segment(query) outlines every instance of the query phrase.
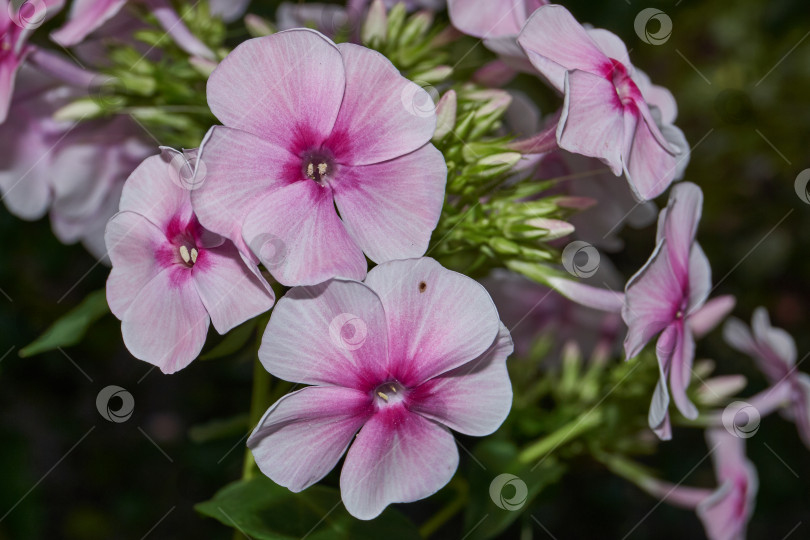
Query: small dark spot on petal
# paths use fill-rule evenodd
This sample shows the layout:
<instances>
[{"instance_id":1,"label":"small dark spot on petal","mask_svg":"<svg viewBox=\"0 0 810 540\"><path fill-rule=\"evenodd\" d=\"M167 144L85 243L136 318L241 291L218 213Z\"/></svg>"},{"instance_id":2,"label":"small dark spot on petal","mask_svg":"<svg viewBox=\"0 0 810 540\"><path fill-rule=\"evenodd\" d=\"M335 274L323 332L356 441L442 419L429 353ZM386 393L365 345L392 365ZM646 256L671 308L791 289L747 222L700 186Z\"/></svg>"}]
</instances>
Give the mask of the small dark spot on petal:
<instances>
[{"instance_id":1,"label":"small dark spot on petal","mask_svg":"<svg viewBox=\"0 0 810 540\"><path fill-rule=\"evenodd\" d=\"M426 282L422 281L419 284L419 289L420 293L426 292L427 286Z\"/></svg>"}]
</instances>

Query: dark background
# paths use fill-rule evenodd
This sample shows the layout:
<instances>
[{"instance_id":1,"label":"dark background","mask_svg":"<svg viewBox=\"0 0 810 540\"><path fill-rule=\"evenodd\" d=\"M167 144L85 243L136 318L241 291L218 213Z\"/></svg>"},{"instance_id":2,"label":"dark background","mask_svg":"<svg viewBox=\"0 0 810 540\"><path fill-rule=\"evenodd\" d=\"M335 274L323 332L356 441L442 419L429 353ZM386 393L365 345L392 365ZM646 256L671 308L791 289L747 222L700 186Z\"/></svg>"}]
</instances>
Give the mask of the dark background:
<instances>
[{"instance_id":1,"label":"dark background","mask_svg":"<svg viewBox=\"0 0 810 540\"><path fill-rule=\"evenodd\" d=\"M109 314L97 323L79 346L22 360L17 352L91 291L102 288L108 271L78 246L63 246L53 237L46 219L33 224L20 221L0 210L0 379L0 515L14 508L0 523L0 538L156 538L230 538L232 531L194 513L193 504L210 498L219 487L240 477L245 446L237 433L218 441L195 443L188 437L191 426L246 412L250 401L251 359L199 361L176 375L166 376L130 356L121 343L119 323ZM702 186L706 203L698 237L711 261L718 293L737 295L735 315L747 321L756 305L768 307L775 325L785 328L797 339L800 360L810 349L807 333L810 265L810 207L794 193L794 179L810 163L810 11L802 0L725 0L642 3L619 0L596 2L564 1L578 19L616 32L627 42L634 63L675 94L679 104L678 123L694 148L686 178ZM622 538L643 518L629 539L702 537L702 528L694 514L661 504L592 463L584 462L541 497L543 505L538 517L556 538ZM810 453L799 440L793 425L776 416L766 419L747 447L760 473L756 512L749 526L749 538L810 537ZM705 444L698 430L682 430L650 460L668 479L679 480L705 455ZM717 331L700 343L697 356L716 358L721 373L741 372L749 376L748 396L765 386L749 360L726 348ZM646 44L636 37L632 23L639 10L653 5L673 19L673 37L660 46ZM114 383L133 394L136 412L124 423L107 422L95 408L97 392ZM653 230L623 232L628 250L615 261L627 277L645 261L653 245ZM402 508L420 523L436 509L424 501ZM707 461L685 483L712 485ZM272 8L258 1L252 10L272 14ZM548 537L540 527L532 525L535 539ZM515 525L503 537L518 537L521 528Z\"/></svg>"}]
</instances>

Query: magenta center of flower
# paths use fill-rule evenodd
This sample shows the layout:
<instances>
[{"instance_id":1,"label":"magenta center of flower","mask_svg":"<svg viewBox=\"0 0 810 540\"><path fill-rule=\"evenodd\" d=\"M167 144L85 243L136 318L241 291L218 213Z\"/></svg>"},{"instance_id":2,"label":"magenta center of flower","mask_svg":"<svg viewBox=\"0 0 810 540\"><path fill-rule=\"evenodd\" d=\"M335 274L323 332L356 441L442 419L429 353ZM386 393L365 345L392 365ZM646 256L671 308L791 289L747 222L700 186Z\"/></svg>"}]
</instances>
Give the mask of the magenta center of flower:
<instances>
[{"instance_id":1,"label":"magenta center of flower","mask_svg":"<svg viewBox=\"0 0 810 540\"><path fill-rule=\"evenodd\" d=\"M374 391L374 400L377 407L382 408L402 403L405 399L407 395L407 389L401 384L395 380L394 381L390 381L377 386Z\"/></svg>"},{"instance_id":2,"label":"magenta center of flower","mask_svg":"<svg viewBox=\"0 0 810 540\"><path fill-rule=\"evenodd\" d=\"M333 157L331 153L324 149L318 149L309 151L304 153L302 161L302 171L304 176L320 184L326 183L331 178L333 178L336 171L336 165Z\"/></svg>"},{"instance_id":3,"label":"magenta center of flower","mask_svg":"<svg viewBox=\"0 0 810 540\"><path fill-rule=\"evenodd\" d=\"M625 66L620 62L614 59L610 59L612 64L609 76L622 105L626 105L641 97L640 91L637 86L629 75Z\"/></svg>"}]
</instances>

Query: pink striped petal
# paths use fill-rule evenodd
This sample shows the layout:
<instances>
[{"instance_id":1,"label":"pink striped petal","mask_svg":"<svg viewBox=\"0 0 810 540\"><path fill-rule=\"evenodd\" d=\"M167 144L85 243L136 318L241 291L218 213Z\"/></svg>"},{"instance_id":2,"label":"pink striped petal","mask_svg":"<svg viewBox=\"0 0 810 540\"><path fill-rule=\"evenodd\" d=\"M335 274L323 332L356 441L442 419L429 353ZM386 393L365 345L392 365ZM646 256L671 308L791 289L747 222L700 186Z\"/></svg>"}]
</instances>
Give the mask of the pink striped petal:
<instances>
[{"instance_id":1,"label":"pink striped petal","mask_svg":"<svg viewBox=\"0 0 810 540\"><path fill-rule=\"evenodd\" d=\"M560 278L550 278L549 283L553 288L567 298L584 306L603 311L614 313L620 313L624 305L625 296L623 293L591 286L587 284L571 280Z\"/></svg>"},{"instance_id":2,"label":"pink striped petal","mask_svg":"<svg viewBox=\"0 0 810 540\"><path fill-rule=\"evenodd\" d=\"M633 69L626 46L622 40L615 34L607 30L599 28L589 28L585 30L587 34L594 42L604 55L611 59L618 60L632 73Z\"/></svg>"},{"instance_id":3,"label":"pink striped petal","mask_svg":"<svg viewBox=\"0 0 810 540\"><path fill-rule=\"evenodd\" d=\"M412 388L440 374L463 365L485 353L493 344L500 329L497 311L487 291L478 283L464 275L448 270L431 258L422 258L387 262L376 267L370 271L365 283L380 296L388 318L389 355L393 363L391 369L400 383Z\"/></svg>"},{"instance_id":4,"label":"pink striped petal","mask_svg":"<svg viewBox=\"0 0 810 540\"><path fill-rule=\"evenodd\" d=\"M363 253L349 234L336 212L330 189L313 181L305 180L291 184L264 197L246 216L242 230L242 238L278 282L288 286L317 284L335 276L361 280L365 276L367 264Z\"/></svg>"},{"instance_id":5,"label":"pink striped petal","mask_svg":"<svg viewBox=\"0 0 810 540\"><path fill-rule=\"evenodd\" d=\"M527 15L523 0L490 0L483 2L479 0L448 0L447 7L452 24L463 33L480 38L489 38L505 36L515 36L519 33Z\"/></svg>"},{"instance_id":6,"label":"pink striped petal","mask_svg":"<svg viewBox=\"0 0 810 540\"><path fill-rule=\"evenodd\" d=\"M362 428L348 451L342 471L340 481L342 500L349 513L360 519L368 520L377 516L391 503L410 502L424 498L436 492L450 480L457 469L459 457L454 438L448 429L402 407L389 407L376 413Z\"/></svg>"},{"instance_id":7,"label":"pink striped petal","mask_svg":"<svg viewBox=\"0 0 810 540\"><path fill-rule=\"evenodd\" d=\"M332 470L346 450L356 433L371 414L371 399L368 394L351 389L335 387L306 387L283 397L270 407L253 431L247 443L260 470L276 483L297 493L317 482Z\"/></svg>"},{"instance_id":8,"label":"pink striped petal","mask_svg":"<svg viewBox=\"0 0 810 540\"><path fill-rule=\"evenodd\" d=\"M90 33L101 28L104 23L116 15L127 2L127 0L74 0L71 5L71 9L67 21L63 26L51 33L51 38L62 47L70 47L83 41Z\"/></svg>"},{"instance_id":9,"label":"pink striped petal","mask_svg":"<svg viewBox=\"0 0 810 540\"><path fill-rule=\"evenodd\" d=\"M689 260L688 279L688 287L689 295L687 313L688 314L703 306L711 290L711 267L707 257L699 244L694 243L692 247ZM672 272L678 272L674 268Z\"/></svg>"},{"instance_id":10,"label":"pink striped petal","mask_svg":"<svg viewBox=\"0 0 810 540\"><path fill-rule=\"evenodd\" d=\"M565 74L565 98L561 116L557 131L557 139L560 147L571 152L599 159L611 168L614 174L619 175L622 170L622 157L625 152L625 142L627 131L635 121L631 115L626 115L615 88L612 82L601 77L584 71L576 70Z\"/></svg>"},{"instance_id":11,"label":"pink striped petal","mask_svg":"<svg viewBox=\"0 0 810 540\"><path fill-rule=\"evenodd\" d=\"M674 180L678 169L678 158L665 147L661 143L654 135L653 129L657 131L657 127L651 128L646 120L642 119L637 122L632 144L629 154L625 159L624 168L626 177L635 197L639 200L644 201L655 198L666 190Z\"/></svg>"},{"instance_id":12,"label":"pink striped petal","mask_svg":"<svg viewBox=\"0 0 810 540\"><path fill-rule=\"evenodd\" d=\"M275 307L263 337L258 357L266 369L275 376L290 381L307 384L334 385L361 389L370 393L379 383L393 379L388 370L388 336L383 305L378 296L368 287L361 283L335 279L316 286L294 288L281 299Z\"/></svg>"},{"instance_id":13,"label":"pink striped petal","mask_svg":"<svg viewBox=\"0 0 810 540\"><path fill-rule=\"evenodd\" d=\"M229 241L220 246L200 251L197 261L192 269L192 275L196 288L217 332L224 334L233 328L271 308L275 300L274 292L265 281L249 270L236 247Z\"/></svg>"},{"instance_id":14,"label":"pink striped petal","mask_svg":"<svg viewBox=\"0 0 810 540\"><path fill-rule=\"evenodd\" d=\"M133 356L157 366L166 374L174 373L190 364L199 354L205 342L210 320L207 312L189 275L182 275L174 268L167 268L155 276L138 294L122 317L122 331L124 343ZM179 272L188 272L184 269Z\"/></svg>"},{"instance_id":15,"label":"pink striped petal","mask_svg":"<svg viewBox=\"0 0 810 540\"><path fill-rule=\"evenodd\" d=\"M286 165L297 159L285 149L247 132L216 125L209 132L201 149L200 159L204 166L205 173L191 193L195 213L203 226L234 241L237 245L242 242L241 225L245 218L264 195L281 188L287 183Z\"/></svg>"},{"instance_id":16,"label":"pink striped petal","mask_svg":"<svg viewBox=\"0 0 810 540\"><path fill-rule=\"evenodd\" d=\"M610 70L610 61L585 30L563 6L553 4L541 7L531 16L524 26L518 38L518 42L525 52L536 69L547 78L552 85L559 90L563 91L565 71L581 70L594 74L603 73L605 69Z\"/></svg>"},{"instance_id":17,"label":"pink striped petal","mask_svg":"<svg viewBox=\"0 0 810 540\"><path fill-rule=\"evenodd\" d=\"M755 309L752 318L752 329L760 346L772 361L778 359L786 366L790 367L794 365L797 357L796 344L792 337L783 329L772 326L766 309L762 307Z\"/></svg>"},{"instance_id":18,"label":"pink striped petal","mask_svg":"<svg viewBox=\"0 0 810 540\"><path fill-rule=\"evenodd\" d=\"M416 150L430 141L436 126L435 107L429 94L418 85L404 78L388 59L376 51L350 43L343 43L338 46L345 67L346 89L331 136L325 144L334 152L339 163L354 165L364 165L378 163L395 158Z\"/></svg>"},{"instance_id":19,"label":"pink striped petal","mask_svg":"<svg viewBox=\"0 0 810 540\"><path fill-rule=\"evenodd\" d=\"M214 115L226 126L247 131L281 147L290 148L291 140L300 145L317 146L329 135L337 117L346 83L341 55L334 43L318 32L306 29L295 29L245 41L237 47L221 62L208 79L207 90L208 103Z\"/></svg>"},{"instance_id":20,"label":"pink striped petal","mask_svg":"<svg viewBox=\"0 0 810 540\"><path fill-rule=\"evenodd\" d=\"M707 334L717 326L721 321L727 317L734 307L736 303L735 297L731 295L724 295L708 301L699 309L688 316L688 325L696 338L700 338Z\"/></svg>"},{"instance_id":21,"label":"pink striped petal","mask_svg":"<svg viewBox=\"0 0 810 540\"><path fill-rule=\"evenodd\" d=\"M673 268L678 275L688 275L691 250L696 236L698 224L702 215L703 197L701 189L695 184L688 182L682 182L672 188L669 199L663 224L663 234L667 239L669 255Z\"/></svg>"},{"instance_id":22,"label":"pink striped petal","mask_svg":"<svg viewBox=\"0 0 810 540\"><path fill-rule=\"evenodd\" d=\"M155 155L146 159L134 170L125 183L119 206L120 211L134 212L143 216L162 230L166 230L171 220L176 218L183 222L187 222L192 214L191 203L188 191L172 181L172 164L161 156Z\"/></svg>"},{"instance_id":23,"label":"pink striped petal","mask_svg":"<svg viewBox=\"0 0 810 540\"><path fill-rule=\"evenodd\" d=\"M501 323L499 334L495 342L487 352L478 358L430 380L417 387L409 397L414 403L408 407L413 411L443 424L458 432L474 436L484 436L496 431L506 418L511 408L512 400L512 388L506 366L506 359L513 351L513 343L508 329Z\"/></svg>"},{"instance_id":24,"label":"pink striped petal","mask_svg":"<svg viewBox=\"0 0 810 540\"><path fill-rule=\"evenodd\" d=\"M447 170L443 155L432 145L428 144L414 152L387 162L365 166L344 168L335 183L334 192L335 201L347 230L370 259L378 263L396 259L419 257L425 253L432 233L438 221L443 204Z\"/></svg>"},{"instance_id":25,"label":"pink striped petal","mask_svg":"<svg viewBox=\"0 0 810 540\"><path fill-rule=\"evenodd\" d=\"M670 387L671 394L676 406L683 416L693 421L698 415L697 409L687 396L687 390L690 383L695 351L695 341L687 325L680 324L676 344L671 364Z\"/></svg>"},{"instance_id":26,"label":"pink striped petal","mask_svg":"<svg viewBox=\"0 0 810 540\"><path fill-rule=\"evenodd\" d=\"M655 388L648 415L648 424L654 430L661 430L668 431L669 418L668 411L670 400L670 395L667 387L669 375L672 369L672 363L679 337L677 328L673 324L665 329L659 338L656 347L656 353L659 370L659 379ZM662 437L662 441L667 439Z\"/></svg>"}]
</instances>

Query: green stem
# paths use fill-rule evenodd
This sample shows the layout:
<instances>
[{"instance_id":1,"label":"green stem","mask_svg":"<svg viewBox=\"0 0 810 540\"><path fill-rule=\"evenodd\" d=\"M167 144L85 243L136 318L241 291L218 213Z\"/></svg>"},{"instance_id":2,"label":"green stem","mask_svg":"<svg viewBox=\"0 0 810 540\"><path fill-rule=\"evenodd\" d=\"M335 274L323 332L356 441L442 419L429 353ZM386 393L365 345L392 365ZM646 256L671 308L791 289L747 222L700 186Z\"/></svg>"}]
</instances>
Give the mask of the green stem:
<instances>
[{"instance_id":1,"label":"green stem","mask_svg":"<svg viewBox=\"0 0 810 540\"><path fill-rule=\"evenodd\" d=\"M559 447L600 424L602 421L602 413L600 409L594 409L586 411L575 419L559 428L550 434L525 448L518 456L518 461L524 464L532 462L545 456Z\"/></svg>"},{"instance_id":2,"label":"green stem","mask_svg":"<svg viewBox=\"0 0 810 540\"><path fill-rule=\"evenodd\" d=\"M419 533L422 538L427 538L431 536L456 514L463 509L467 502L469 489L466 482L456 482L456 497L434 515L419 528Z\"/></svg>"},{"instance_id":3,"label":"green stem","mask_svg":"<svg viewBox=\"0 0 810 540\"><path fill-rule=\"evenodd\" d=\"M269 405L269 397L271 386L271 376L265 369L257 357L254 363L251 402L249 416L249 426L253 427L258 423ZM244 461L242 478L246 480L252 478L255 472L255 462L249 449L246 448Z\"/></svg>"}]
</instances>

